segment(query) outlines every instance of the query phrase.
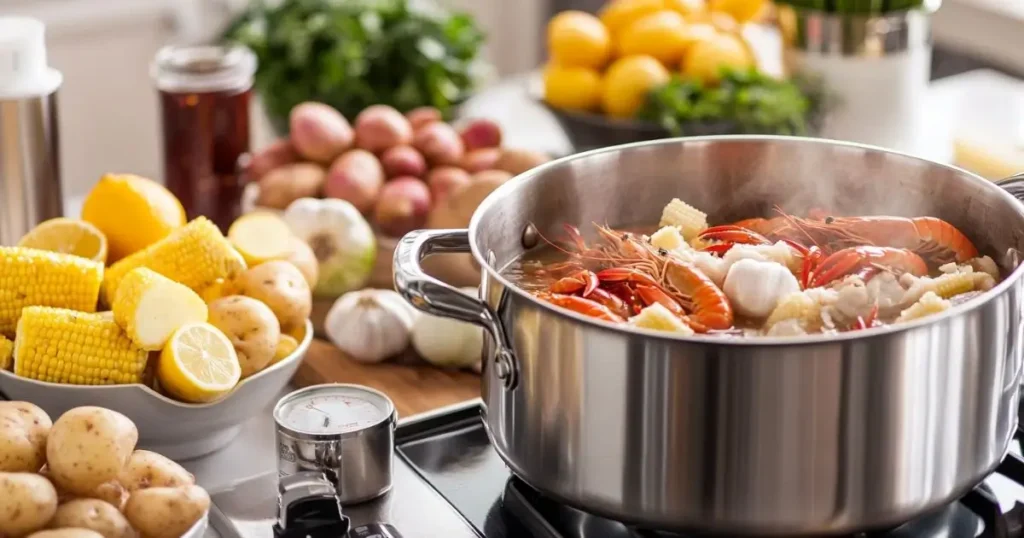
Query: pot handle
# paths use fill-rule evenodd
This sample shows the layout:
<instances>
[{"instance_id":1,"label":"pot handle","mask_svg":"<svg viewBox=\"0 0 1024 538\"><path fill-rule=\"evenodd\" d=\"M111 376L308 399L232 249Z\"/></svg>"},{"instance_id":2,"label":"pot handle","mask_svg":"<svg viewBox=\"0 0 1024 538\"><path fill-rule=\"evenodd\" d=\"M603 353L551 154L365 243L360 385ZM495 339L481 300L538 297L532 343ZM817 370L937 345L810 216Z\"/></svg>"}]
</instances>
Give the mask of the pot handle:
<instances>
[{"instance_id":1,"label":"pot handle","mask_svg":"<svg viewBox=\"0 0 1024 538\"><path fill-rule=\"evenodd\" d=\"M1024 172L1001 179L997 180L994 183L1008 192L1020 201L1024 202Z\"/></svg>"},{"instance_id":2,"label":"pot handle","mask_svg":"<svg viewBox=\"0 0 1024 538\"><path fill-rule=\"evenodd\" d=\"M400 240L394 255L394 282L396 290L417 309L428 314L455 319L481 326L489 333L495 345L494 372L508 390L514 389L518 380L517 366L509 339L494 310L482 300L468 295L424 272L420 263L425 258L433 254L452 253L466 253L471 251L468 230L462 229L442 229L438 230L419 230L408 233Z\"/></svg>"}]
</instances>

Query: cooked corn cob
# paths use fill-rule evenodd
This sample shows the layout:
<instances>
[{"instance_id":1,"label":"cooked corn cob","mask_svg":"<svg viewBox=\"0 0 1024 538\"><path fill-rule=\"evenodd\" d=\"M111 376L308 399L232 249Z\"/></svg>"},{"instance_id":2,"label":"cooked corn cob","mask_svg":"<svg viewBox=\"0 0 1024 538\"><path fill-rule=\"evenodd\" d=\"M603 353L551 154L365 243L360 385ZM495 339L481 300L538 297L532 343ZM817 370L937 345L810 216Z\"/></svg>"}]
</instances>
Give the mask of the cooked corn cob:
<instances>
[{"instance_id":1,"label":"cooked corn cob","mask_svg":"<svg viewBox=\"0 0 1024 538\"><path fill-rule=\"evenodd\" d=\"M79 385L105 385L141 383L149 352L135 346L113 320L102 314L78 312L66 309L32 306L25 308L18 324L14 352L14 371L17 376L49 382Z\"/></svg>"},{"instance_id":2,"label":"cooked corn cob","mask_svg":"<svg viewBox=\"0 0 1024 538\"><path fill-rule=\"evenodd\" d=\"M140 267L129 272L121 281L112 305L115 322L121 327L136 346L151 351L162 349L168 340L177 329L188 323L198 323L207 321L208 311L206 304L197 293L184 285L173 281L148 268Z\"/></svg>"},{"instance_id":3,"label":"cooked corn cob","mask_svg":"<svg viewBox=\"0 0 1024 538\"><path fill-rule=\"evenodd\" d=\"M652 246L671 251L681 247L686 247L687 244L680 232L679 229L673 226L664 226L650 236L650 241Z\"/></svg>"},{"instance_id":4,"label":"cooked corn cob","mask_svg":"<svg viewBox=\"0 0 1024 538\"><path fill-rule=\"evenodd\" d=\"M707 215L677 198L671 201L664 209L659 226L673 226L678 227L683 237L687 240L692 240L702 231L708 227L707 222Z\"/></svg>"},{"instance_id":5,"label":"cooked corn cob","mask_svg":"<svg viewBox=\"0 0 1024 538\"><path fill-rule=\"evenodd\" d=\"M905 322L918 319L944 311L952 306L951 302L942 298L934 292L929 291L922 296L917 302L901 312L897 322Z\"/></svg>"},{"instance_id":6,"label":"cooked corn cob","mask_svg":"<svg viewBox=\"0 0 1024 538\"><path fill-rule=\"evenodd\" d=\"M2 335L0 335L0 370L5 370L10 368L13 353L14 343Z\"/></svg>"},{"instance_id":7,"label":"cooked corn cob","mask_svg":"<svg viewBox=\"0 0 1024 538\"><path fill-rule=\"evenodd\" d=\"M234 249L213 223L204 217L198 217L183 227L176 229L163 239L117 262L108 268L103 283L103 299L109 305L115 298L120 282L130 271L139 267L146 267L197 292L221 278L230 278L245 270L246 265L240 254Z\"/></svg>"},{"instance_id":8,"label":"cooked corn cob","mask_svg":"<svg viewBox=\"0 0 1024 538\"><path fill-rule=\"evenodd\" d=\"M0 247L0 334L13 334L23 308L27 306L50 306L94 313L104 272L102 263L71 255L21 247Z\"/></svg>"},{"instance_id":9,"label":"cooked corn cob","mask_svg":"<svg viewBox=\"0 0 1024 538\"><path fill-rule=\"evenodd\" d=\"M657 303L655 303L643 309L636 315L630 318L628 323L636 327L676 333L688 336L694 334L694 331L685 323L665 307Z\"/></svg>"}]
</instances>

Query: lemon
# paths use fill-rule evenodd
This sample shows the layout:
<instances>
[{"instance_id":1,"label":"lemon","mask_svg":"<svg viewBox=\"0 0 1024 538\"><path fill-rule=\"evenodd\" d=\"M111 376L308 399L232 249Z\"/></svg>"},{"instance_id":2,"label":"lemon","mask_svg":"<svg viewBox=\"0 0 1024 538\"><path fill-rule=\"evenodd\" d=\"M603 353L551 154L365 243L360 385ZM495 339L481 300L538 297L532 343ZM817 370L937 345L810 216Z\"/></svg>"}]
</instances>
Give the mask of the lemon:
<instances>
[{"instance_id":1,"label":"lemon","mask_svg":"<svg viewBox=\"0 0 1024 538\"><path fill-rule=\"evenodd\" d=\"M647 94L651 89L666 84L670 78L670 74L661 62L651 56L640 55L624 57L617 60L606 71L602 90L602 103L605 113L612 117L626 118L633 117L643 104Z\"/></svg>"},{"instance_id":2,"label":"lemon","mask_svg":"<svg viewBox=\"0 0 1024 538\"><path fill-rule=\"evenodd\" d=\"M552 106L559 109L584 111L597 109L601 101L601 78L597 71L588 68L578 67L566 67L558 65L549 65L544 71L544 100Z\"/></svg>"},{"instance_id":3,"label":"lemon","mask_svg":"<svg viewBox=\"0 0 1024 538\"><path fill-rule=\"evenodd\" d=\"M665 0L666 7L680 13L690 21L707 16L707 6L705 0Z\"/></svg>"},{"instance_id":4,"label":"lemon","mask_svg":"<svg viewBox=\"0 0 1024 538\"><path fill-rule=\"evenodd\" d=\"M611 53L611 39L607 29L595 16L579 11L565 11L552 18L548 23L547 34L549 55L554 62L567 66L601 68L608 60Z\"/></svg>"},{"instance_id":5,"label":"lemon","mask_svg":"<svg viewBox=\"0 0 1024 538\"><path fill-rule=\"evenodd\" d=\"M252 267L268 261L287 258L291 254L293 236L288 226L283 219L276 215L268 212L256 212L241 216L230 226L227 236L230 241L245 260L248 266Z\"/></svg>"},{"instance_id":6,"label":"lemon","mask_svg":"<svg viewBox=\"0 0 1024 538\"><path fill-rule=\"evenodd\" d=\"M746 43L737 35L725 33L719 33L712 38L699 40L693 43L686 51L681 70L684 76L698 79L707 84L716 84L720 79L720 70L725 67L739 69L754 66L754 58Z\"/></svg>"},{"instance_id":7,"label":"lemon","mask_svg":"<svg viewBox=\"0 0 1024 538\"><path fill-rule=\"evenodd\" d=\"M65 218L54 218L41 223L30 231L18 241L18 246L75 255L95 261L106 262L108 251L107 239L101 231L91 223L81 220Z\"/></svg>"},{"instance_id":8,"label":"lemon","mask_svg":"<svg viewBox=\"0 0 1024 538\"><path fill-rule=\"evenodd\" d=\"M229 339L217 328L207 323L189 323L176 330L161 352L156 373L161 389L184 402L201 403L213 401L230 392L240 380L241 368L237 355Z\"/></svg>"},{"instance_id":9,"label":"lemon","mask_svg":"<svg viewBox=\"0 0 1024 538\"><path fill-rule=\"evenodd\" d=\"M598 14L601 21L606 27L611 35L615 36L634 21L646 15L660 11L666 8L666 0L612 0L601 9Z\"/></svg>"},{"instance_id":10,"label":"lemon","mask_svg":"<svg viewBox=\"0 0 1024 538\"><path fill-rule=\"evenodd\" d=\"M710 0L710 11L726 13L732 16L737 22L742 23L752 21L760 14L767 4L767 0Z\"/></svg>"},{"instance_id":11,"label":"lemon","mask_svg":"<svg viewBox=\"0 0 1024 538\"><path fill-rule=\"evenodd\" d=\"M186 221L186 214L180 202L163 186L151 180L137 176L108 174L101 178L86 197L82 211L82 219L94 225L106 236L109 250L108 262L112 263L165 237L173 230L184 225Z\"/></svg>"},{"instance_id":12,"label":"lemon","mask_svg":"<svg viewBox=\"0 0 1024 538\"><path fill-rule=\"evenodd\" d=\"M664 10L647 15L636 20L623 30L619 39L617 52L622 56L649 55L667 65L676 65L681 59L688 40L687 25L682 15L674 11Z\"/></svg>"}]
</instances>

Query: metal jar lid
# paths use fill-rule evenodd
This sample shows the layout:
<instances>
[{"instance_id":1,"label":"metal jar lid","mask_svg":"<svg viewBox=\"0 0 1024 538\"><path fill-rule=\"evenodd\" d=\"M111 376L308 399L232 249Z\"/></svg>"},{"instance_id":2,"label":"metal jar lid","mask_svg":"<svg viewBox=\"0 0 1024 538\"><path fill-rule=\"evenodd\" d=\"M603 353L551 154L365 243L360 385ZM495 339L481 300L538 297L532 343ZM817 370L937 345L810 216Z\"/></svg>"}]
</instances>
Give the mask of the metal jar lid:
<instances>
[{"instance_id":1,"label":"metal jar lid","mask_svg":"<svg viewBox=\"0 0 1024 538\"><path fill-rule=\"evenodd\" d=\"M179 92L208 92L246 89L252 86L257 64L256 56L249 48L239 45L213 46L177 46L173 45L160 48L151 67L151 75L158 89L162 91Z\"/></svg>"},{"instance_id":2,"label":"metal jar lid","mask_svg":"<svg viewBox=\"0 0 1024 538\"><path fill-rule=\"evenodd\" d=\"M794 50L829 56L852 57L882 57L930 46L932 38L931 31L931 15L941 6L941 0L925 0L919 8L878 14L836 13L786 6L779 7L779 23L785 43Z\"/></svg>"}]
</instances>

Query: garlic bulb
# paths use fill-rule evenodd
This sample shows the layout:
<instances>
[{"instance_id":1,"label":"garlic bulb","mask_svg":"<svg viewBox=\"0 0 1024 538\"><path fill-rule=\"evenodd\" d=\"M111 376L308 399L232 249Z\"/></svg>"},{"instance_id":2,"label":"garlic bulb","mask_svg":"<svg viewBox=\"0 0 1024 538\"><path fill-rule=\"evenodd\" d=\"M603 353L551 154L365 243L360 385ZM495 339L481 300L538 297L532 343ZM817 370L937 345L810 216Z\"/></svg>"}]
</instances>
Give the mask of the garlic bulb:
<instances>
[{"instance_id":1,"label":"garlic bulb","mask_svg":"<svg viewBox=\"0 0 1024 538\"><path fill-rule=\"evenodd\" d=\"M418 314L396 291L382 289L365 289L347 293L338 298L329 311L324 322L325 330L330 340L342 351L355 360L370 363L380 362L405 350L410 341L410 332Z\"/></svg>"},{"instance_id":2,"label":"garlic bulb","mask_svg":"<svg viewBox=\"0 0 1024 538\"><path fill-rule=\"evenodd\" d=\"M426 361L434 366L452 368L468 368L480 363L484 339L484 331L480 326L458 320L426 314L421 314L414 323L411 335L411 343L418 354ZM478 290L474 288L464 288L463 292L474 296Z\"/></svg>"},{"instance_id":3,"label":"garlic bulb","mask_svg":"<svg viewBox=\"0 0 1024 538\"><path fill-rule=\"evenodd\" d=\"M740 259L731 266L725 278L723 290L737 313L748 317L763 318L771 314L781 299L787 295L800 291L799 283L790 271L780 263L750 259Z\"/></svg>"}]
</instances>

